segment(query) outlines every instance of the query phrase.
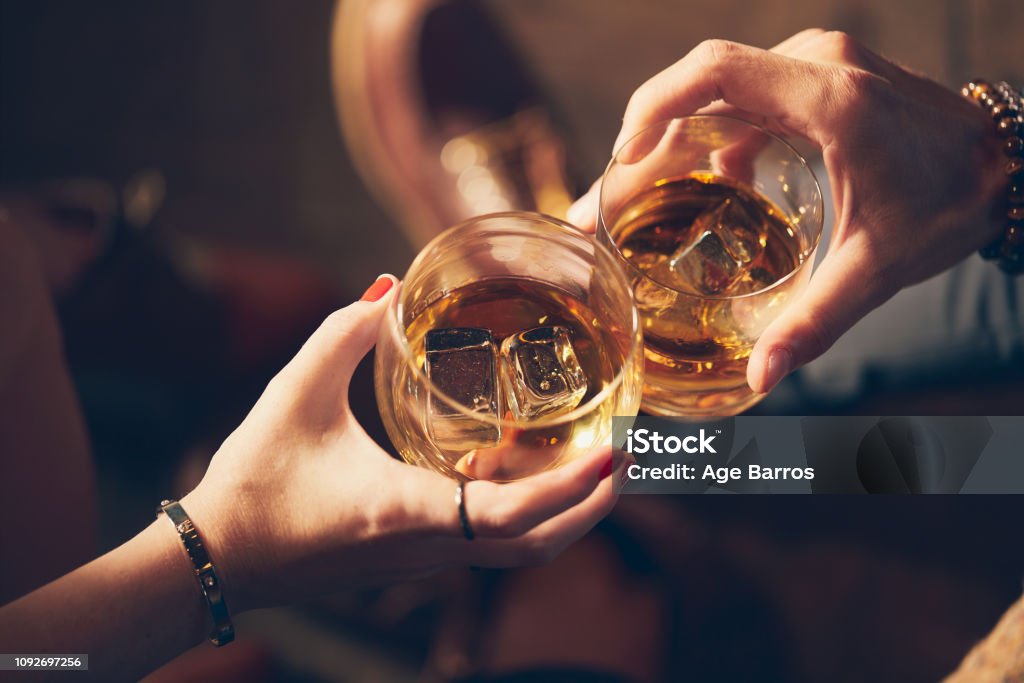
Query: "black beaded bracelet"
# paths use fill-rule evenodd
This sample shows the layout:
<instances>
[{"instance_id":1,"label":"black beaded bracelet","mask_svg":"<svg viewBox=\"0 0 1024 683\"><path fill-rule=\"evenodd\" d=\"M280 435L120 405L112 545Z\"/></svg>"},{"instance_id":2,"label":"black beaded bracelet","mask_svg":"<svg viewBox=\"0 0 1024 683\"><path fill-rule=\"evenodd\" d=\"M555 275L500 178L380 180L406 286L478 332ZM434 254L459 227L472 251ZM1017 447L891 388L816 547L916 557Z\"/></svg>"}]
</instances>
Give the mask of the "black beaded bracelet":
<instances>
[{"instance_id":1,"label":"black beaded bracelet","mask_svg":"<svg viewBox=\"0 0 1024 683\"><path fill-rule=\"evenodd\" d=\"M219 647L232 642L235 636L234 629L223 594L220 580L203 542L188 515L177 501L163 499L156 511L157 517L163 512L174 525L190 560L202 594L210 610L213 621L210 639L213 644Z\"/></svg>"},{"instance_id":2,"label":"black beaded bracelet","mask_svg":"<svg viewBox=\"0 0 1024 683\"><path fill-rule=\"evenodd\" d=\"M978 251L984 259L995 261L1004 272L1014 275L1024 274L1024 96L1004 81L994 85L977 78L962 87L962 94L979 105L992 116L998 132L1004 139L1003 151L1007 158L1005 170L1009 183L1008 187L1007 224L1003 234L999 238Z\"/></svg>"}]
</instances>

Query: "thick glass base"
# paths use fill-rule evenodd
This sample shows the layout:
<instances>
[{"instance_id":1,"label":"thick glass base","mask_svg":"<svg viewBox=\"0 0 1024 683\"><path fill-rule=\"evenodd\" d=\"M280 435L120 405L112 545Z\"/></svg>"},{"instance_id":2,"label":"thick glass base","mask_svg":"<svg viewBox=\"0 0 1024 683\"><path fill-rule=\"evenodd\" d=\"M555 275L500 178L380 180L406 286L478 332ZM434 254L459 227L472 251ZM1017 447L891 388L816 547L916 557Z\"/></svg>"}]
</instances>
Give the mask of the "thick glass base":
<instances>
[{"instance_id":1,"label":"thick glass base","mask_svg":"<svg viewBox=\"0 0 1024 683\"><path fill-rule=\"evenodd\" d=\"M743 412L761 401L766 395L753 392L747 384L743 384L730 389L717 388L709 391L668 389L648 384L644 386L641 410L652 415L698 419L733 416Z\"/></svg>"}]
</instances>

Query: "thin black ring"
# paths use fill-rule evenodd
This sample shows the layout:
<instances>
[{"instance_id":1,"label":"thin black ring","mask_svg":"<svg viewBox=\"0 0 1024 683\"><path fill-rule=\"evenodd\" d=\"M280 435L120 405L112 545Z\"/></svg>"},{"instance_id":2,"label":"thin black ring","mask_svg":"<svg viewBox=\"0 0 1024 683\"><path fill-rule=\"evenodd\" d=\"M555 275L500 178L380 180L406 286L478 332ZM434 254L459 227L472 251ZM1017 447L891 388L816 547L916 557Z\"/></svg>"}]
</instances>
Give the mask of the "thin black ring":
<instances>
[{"instance_id":1,"label":"thin black ring","mask_svg":"<svg viewBox=\"0 0 1024 683\"><path fill-rule=\"evenodd\" d=\"M458 485L455 497L457 507L462 531L465 538L470 541L474 540L475 535L470 524L466 507L466 500L465 493L466 481L461 481Z\"/></svg>"}]
</instances>

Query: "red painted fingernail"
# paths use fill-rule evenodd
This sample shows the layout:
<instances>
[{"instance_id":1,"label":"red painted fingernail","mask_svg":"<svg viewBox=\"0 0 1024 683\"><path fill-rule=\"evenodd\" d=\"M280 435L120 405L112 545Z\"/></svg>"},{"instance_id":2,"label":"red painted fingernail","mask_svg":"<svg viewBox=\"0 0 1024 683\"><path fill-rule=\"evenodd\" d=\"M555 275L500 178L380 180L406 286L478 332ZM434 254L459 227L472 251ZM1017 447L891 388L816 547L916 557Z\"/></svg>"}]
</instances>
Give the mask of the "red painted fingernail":
<instances>
[{"instance_id":1,"label":"red painted fingernail","mask_svg":"<svg viewBox=\"0 0 1024 683\"><path fill-rule=\"evenodd\" d=\"M614 468L614 457L609 457L607 461L603 464L601 469L599 473L599 480L603 480L604 478L609 476L612 472Z\"/></svg>"},{"instance_id":2,"label":"red painted fingernail","mask_svg":"<svg viewBox=\"0 0 1024 683\"><path fill-rule=\"evenodd\" d=\"M387 275L380 275L374 283L365 291L360 300L366 302L375 302L379 300L390 290L394 283L393 279Z\"/></svg>"}]
</instances>

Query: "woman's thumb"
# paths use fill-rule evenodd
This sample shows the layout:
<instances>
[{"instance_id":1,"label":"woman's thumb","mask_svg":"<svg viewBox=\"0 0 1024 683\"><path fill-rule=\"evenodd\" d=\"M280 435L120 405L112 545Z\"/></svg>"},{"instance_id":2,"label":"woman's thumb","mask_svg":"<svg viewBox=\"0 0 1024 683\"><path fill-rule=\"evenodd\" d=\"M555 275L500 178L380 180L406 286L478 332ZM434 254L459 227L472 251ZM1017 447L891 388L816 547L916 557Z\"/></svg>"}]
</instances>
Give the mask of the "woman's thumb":
<instances>
[{"instance_id":1,"label":"woman's thumb","mask_svg":"<svg viewBox=\"0 0 1024 683\"><path fill-rule=\"evenodd\" d=\"M397 290L399 281L393 275L383 274L368 288L360 300L330 314L306 342L297 354L281 373L282 378L289 377L307 388L315 386L332 394L347 392L348 383L357 365L376 342L385 313Z\"/></svg>"}]
</instances>

